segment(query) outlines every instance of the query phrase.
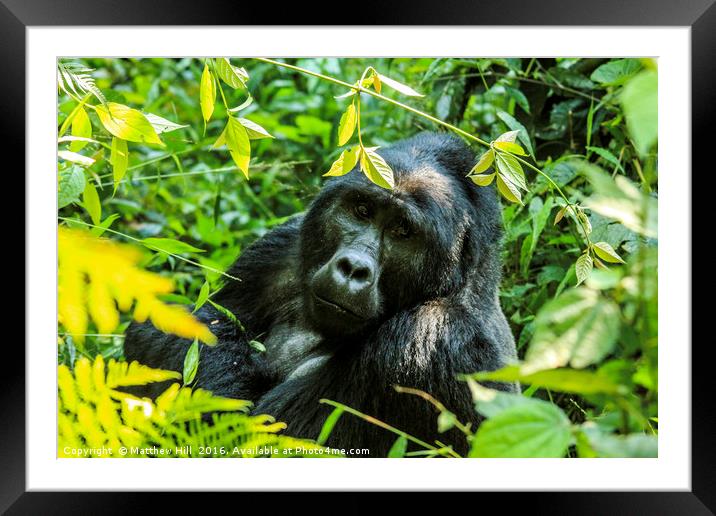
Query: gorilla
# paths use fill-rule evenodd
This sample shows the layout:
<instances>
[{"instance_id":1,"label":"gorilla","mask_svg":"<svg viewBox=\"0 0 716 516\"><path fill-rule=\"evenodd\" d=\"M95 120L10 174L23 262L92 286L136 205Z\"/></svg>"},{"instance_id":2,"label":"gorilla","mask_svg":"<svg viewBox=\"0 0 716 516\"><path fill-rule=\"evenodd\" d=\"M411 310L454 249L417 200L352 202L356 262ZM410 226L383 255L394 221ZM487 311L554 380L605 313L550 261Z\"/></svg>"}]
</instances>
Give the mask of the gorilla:
<instances>
[{"instance_id":1,"label":"gorilla","mask_svg":"<svg viewBox=\"0 0 716 516\"><path fill-rule=\"evenodd\" d=\"M337 401L432 444L436 439L464 455L469 447L464 435L454 429L438 434L435 408L421 397L395 391L396 385L424 390L442 403L462 421L476 427L480 421L466 384L458 379L459 374L498 369L517 359L514 340L499 303L501 216L498 199L493 187L478 187L465 177L476 157L460 139L445 134L423 133L378 151L394 171L395 189L386 190L370 182L359 170L328 180L307 211L273 230L246 249L228 272L241 280L228 283L212 299L237 316L240 326L211 307L205 306L196 312L218 338L216 347L201 346L199 367L194 385L222 396L252 400L255 414L269 414L287 423L286 434L315 440L333 407L319 402L322 398ZM191 341L163 333L146 323L130 325L126 335L125 357L153 367L181 371L184 357ZM393 433L346 413L338 420L326 445L336 448L369 448L371 456L385 456L396 438ZM257 351L247 343L254 339L265 343L265 352ZM518 386L502 383L492 387L514 392ZM141 394L152 396L162 391L146 388Z\"/></svg>"}]
</instances>

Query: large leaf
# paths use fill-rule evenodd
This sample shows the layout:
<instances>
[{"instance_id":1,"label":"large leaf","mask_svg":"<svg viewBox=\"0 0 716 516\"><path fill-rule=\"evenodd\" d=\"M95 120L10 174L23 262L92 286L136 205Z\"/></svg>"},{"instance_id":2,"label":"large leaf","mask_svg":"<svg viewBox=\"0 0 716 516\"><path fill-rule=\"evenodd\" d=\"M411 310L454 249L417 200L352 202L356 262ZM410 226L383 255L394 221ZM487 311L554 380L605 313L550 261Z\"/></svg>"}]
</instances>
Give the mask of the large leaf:
<instances>
[{"instance_id":1,"label":"large leaf","mask_svg":"<svg viewBox=\"0 0 716 516\"><path fill-rule=\"evenodd\" d=\"M154 143L162 146L164 145L151 123L147 119L142 112L124 105L112 102L109 102L106 109L104 106L96 106L96 112L103 125L110 133L118 138L129 141L141 143Z\"/></svg>"},{"instance_id":2,"label":"large leaf","mask_svg":"<svg viewBox=\"0 0 716 516\"><path fill-rule=\"evenodd\" d=\"M361 168L370 181L383 188L391 189L395 186L393 171L381 156L375 152L375 148L365 148L360 157Z\"/></svg>"},{"instance_id":3,"label":"large leaf","mask_svg":"<svg viewBox=\"0 0 716 516\"><path fill-rule=\"evenodd\" d=\"M519 365L510 365L498 370L473 373L470 378L480 381L517 382L555 391L566 392L577 394L591 394L602 393L614 395L624 393L624 387L615 383L605 375L589 371L564 368L543 370L531 373L525 373Z\"/></svg>"},{"instance_id":4,"label":"large leaf","mask_svg":"<svg viewBox=\"0 0 716 516\"><path fill-rule=\"evenodd\" d=\"M647 70L640 73L628 82L624 87L620 97L629 132L640 155L646 154L657 141L658 135L658 78L656 70Z\"/></svg>"},{"instance_id":5,"label":"large leaf","mask_svg":"<svg viewBox=\"0 0 716 516\"><path fill-rule=\"evenodd\" d=\"M560 458L565 456L571 437L570 421L561 409L555 405L536 399L529 399L529 402L508 408L483 422L474 436L470 453L470 457L485 457L502 458L513 457L520 458L547 457Z\"/></svg>"},{"instance_id":6,"label":"large leaf","mask_svg":"<svg viewBox=\"0 0 716 516\"><path fill-rule=\"evenodd\" d=\"M576 288L567 291L544 306L535 319L535 332L525 357L526 361L523 371L527 374L543 369L555 368L570 365L575 368L582 368L600 361L612 350L619 334L620 326L619 310L613 302L602 297L597 292L584 288Z\"/></svg>"},{"instance_id":7,"label":"large leaf","mask_svg":"<svg viewBox=\"0 0 716 516\"><path fill-rule=\"evenodd\" d=\"M637 73L643 67L638 59L629 58L627 59L621 59L610 61L596 68L590 77L591 80L604 85L618 85L623 83Z\"/></svg>"}]
</instances>

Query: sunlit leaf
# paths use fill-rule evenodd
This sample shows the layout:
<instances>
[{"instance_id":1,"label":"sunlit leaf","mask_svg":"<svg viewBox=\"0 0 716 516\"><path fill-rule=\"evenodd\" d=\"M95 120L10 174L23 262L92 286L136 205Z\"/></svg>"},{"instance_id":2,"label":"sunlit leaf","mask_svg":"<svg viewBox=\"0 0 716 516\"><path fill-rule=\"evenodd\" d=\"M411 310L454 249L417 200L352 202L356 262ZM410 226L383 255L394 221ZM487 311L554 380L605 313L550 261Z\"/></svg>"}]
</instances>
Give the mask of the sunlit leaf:
<instances>
[{"instance_id":1,"label":"sunlit leaf","mask_svg":"<svg viewBox=\"0 0 716 516\"><path fill-rule=\"evenodd\" d=\"M103 105L95 108L98 116L104 127L113 135L124 140L141 143L152 143L164 146L155 129L147 119L144 114L137 110L121 104L109 102L106 109Z\"/></svg>"},{"instance_id":2,"label":"sunlit leaf","mask_svg":"<svg viewBox=\"0 0 716 516\"><path fill-rule=\"evenodd\" d=\"M86 181L83 193L83 206L90 216L94 224L99 224L101 220L101 205L97 191L92 181Z\"/></svg>"},{"instance_id":3,"label":"sunlit leaf","mask_svg":"<svg viewBox=\"0 0 716 516\"><path fill-rule=\"evenodd\" d=\"M206 123L209 120L213 114L216 95L216 88L213 76L207 63L205 66L202 73L200 85L200 104L203 118Z\"/></svg>"},{"instance_id":4,"label":"sunlit leaf","mask_svg":"<svg viewBox=\"0 0 716 516\"><path fill-rule=\"evenodd\" d=\"M184 125L175 123L162 117L155 114L149 113L142 113L150 123L154 129L157 134L160 134L174 131L183 128L189 127L189 125Z\"/></svg>"},{"instance_id":5,"label":"sunlit leaf","mask_svg":"<svg viewBox=\"0 0 716 516\"><path fill-rule=\"evenodd\" d=\"M87 167L88 167L95 163L94 159L75 152L70 151L66 150L58 150L58 157L66 161Z\"/></svg>"},{"instance_id":6,"label":"sunlit leaf","mask_svg":"<svg viewBox=\"0 0 716 516\"><path fill-rule=\"evenodd\" d=\"M116 137L113 137L111 149L110 162L113 168L114 189L116 190L119 184L125 175L128 167L128 155L129 157L127 142Z\"/></svg>"},{"instance_id":7,"label":"sunlit leaf","mask_svg":"<svg viewBox=\"0 0 716 516\"><path fill-rule=\"evenodd\" d=\"M518 144L511 141L495 141L494 146L500 150L508 152L512 154L523 155L527 155L523 148Z\"/></svg>"},{"instance_id":8,"label":"sunlit leaf","mask_svg":"<svg viewBox=\"0 0 716 516\"><path fill-rule=\"evenodd\" d=\"M375 148L366 148L360 155L360 159L361 169L371 182L383 188L391 189L395 186L393 171L383 158L375 152Z\"/></svg>"},{"instance_id":9,"label":"sunlit leaf","mask_svg":"<svg viewBox=\"0 0 716 516\"><path fill-rule=\"evenodd\" d=\"M493 173L491 174L476 174L468 176L476 185L481 186L489 186L493 181L497 173Z\"/></svg>"},{"instance_id":10,"label":"sunlit leaf","mask_svg":"<svg viewBox=\"0 0 716 516\"><path fill-rule=\"evenodd\" d=\"M194 253L200 253L205 251L203 250L181 241L169 238L146 238L141 240L141 243L148 248L157 251L175 254Z\"/></svg>"},{"instance_id":11,"label":"sunlit leaf","mask_svg":"<svg viewBox=\"0 0 716 516\"><path fill-rule=\"evenodd\" d=\"M380 81L387 86L397 91L402 94L407 96L418 97L423 97L424 95L416 91L412 88L395 80L385 76L386 75L378 74L377 75ZM380 91L379 89L376 91Z\"/></svg>"},{"instance_id":12,"label":"sunlit leaf","mask_svg":"<svg viewBox=\"0 0 716 516\"><path fill-rule=\"evenodd\" d=\"M214 67L219 78L220 78L228 85L235 89L241 87L246 88L246 82L249 77L245 69L234 66L231 64L228 58L216 58L212 61L214 62Z\"/></svg>"},{"instance_id":13,"label":"sunlit leaf","mask_svg":"<svg viewBox=\"0 0 716 516\"><path fill-rule=\"evenodd\" d=\"M477 163L470 172L472 174L481 174L489 169L493 164L495 155L494 150L490 149L481 155Z\"/></svg>"},{"instance_id":14,"label":"sunlit leaf","mask_svg":"<svg viewBox=\"0 0 716 516\"><path fill-rule=\"evenodd\" d=\"M81 168L75 166L71 166L60 170L58 180L58 209L62 208L74 202L78 201L85 188L85 174Z\"/></svg>"},{"instance_id":15,"label":"sunlit leaf","mask_svg":"<svg viewBox=\"0 0 716 516\"><path fill-rule=\"evenodd\" d=\"M518 188L508 179L503 178L499 173L496 178L498 190L505 198L511 202L522 204L521 195Z\"/></svg>"},{"instance_id":16,"label":"sunlit leaf","mask_svg":"<svg viewBox=\"0 0 716 516\"><path fill-rule=\"evenodd\" d=\"M575 264L575 271L577 278L577 285L578 285L585 281L589 276L592 270L593 266L593 261L591 257L588 253L583 253L577 260Z\"/></svg>"},{"instance_id":17,"label":"sunlit leaf","mask_svg":"<svg viewBox=\"0 0 716 516\"><path fill-rule=\"evenodd\" d=\"M248 135L249 139L257 139L274 138L267 130L258 124L252 121L245 118L238 118L239 123L244 126Z\"/></svg>"},{"instance_id":18,"label":"sunlit leaf","mask_svg":"<svg viewBox=\"0 0 716 516\"><path fill-rule=\"evenodd\" d=\"M356 146L349 149L344 150L336 161L332 165L330 169L324 176L341 176L346 174L353 170L359 160L360 154L360 146Z\"/></svg>"},{"instance_id":19,"label":"sunlit leaf","mask_svg":"<svg viewBox=\"0 0 716 516\"><path fill-rule=\"evenodd\" d=\"M354 103L350 103L341 117L338 129L338 145L341 146L347 143L352 137L356 127L357 121L357 111Z\"/></svg>"},{"instance_id":20,"label":"sunlit leaf","mask_svg":"<svg viewBox=\"0 0 716 516\"><path fill-rule=\"evenodd\" d=\"M71 130L71 135L76 137L85 138L91 138L92 134L92 128L90 120L86 110L82 107L80 107L75 114L72 121ZM83 140L75 140L70 145L70 151L77 152L86 146L87 142Z\"/></svg>"},{"instance_id":21,"label":"sunlit leaf","mask_svg":"<svg viewBox=\"0 0 716 516\"><path fill-rule=\"evenodd\" d=\"M624 261L612 247L609 243L601 241L603 242L597 242L593 244L593 249L596 255L605 261L611 263L625 263Z\"/></svg>"}]
</instances>

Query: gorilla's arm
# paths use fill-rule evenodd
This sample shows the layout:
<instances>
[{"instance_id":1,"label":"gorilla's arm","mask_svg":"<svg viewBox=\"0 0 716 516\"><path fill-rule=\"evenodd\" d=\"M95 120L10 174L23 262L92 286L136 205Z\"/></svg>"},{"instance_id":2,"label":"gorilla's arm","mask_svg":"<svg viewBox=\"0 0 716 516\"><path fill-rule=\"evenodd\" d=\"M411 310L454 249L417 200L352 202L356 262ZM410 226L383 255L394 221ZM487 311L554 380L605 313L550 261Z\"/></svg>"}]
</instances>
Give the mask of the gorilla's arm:
<instances>
[{"instance_id":1,"label":"gorilla's arm","mask_svg":"<svg viewBox=\"0 0 716 516\"><path fill-rule=\"evenodd\" d=\"M455 379L458 374L500 368L512 359L512 337L503 314L497 306L467 307L462 304L439 300L396 315L357 348L347 345L338 349L325 365L302 377L287 381L273 389L260 400L255 412L271 414L288 424L287 433L296 436L315 439L332 407L318 402L322 397L345 404L430 443L439 440L453 445L458 452L467 453L466 438L455 429L442 434L437 433L436 412L435 408L420 397L396 392L392 386L397 385L424 390L440 401L463 422L472 422L474 429L480 419L475 410L466 384ZM396 438L394 434L345 413L336 425L327 444L339 448L371 447L371 455L384 456ZM516 386L508 384L494 384L495 389L514 390Z\"/></svg>"},{"instance_id":2,"label":"gorilla's arm","mask_svg":"<svg viewBox=\"0 0 716 516\"><path fill-rule=\"evenodd\" d=\"M298 288L288 279L296 276L296 247L300 217L296 217L261 238L244 251L228 273L241 281L232 280L212 298L219 304L230 310L241 322L246 331L242 330L211 306L202 307L195 315L217 336L218 344L212 347L201 344L199 366L194 386L210 390L219 395L243 399L255 400L277 382L275 373L264 356L250 347L248 342L267 332L272 325L294 315ZM132 323L126 333L124 352L127 361L136 361L154 368L182 371L184 358L192 341L158 331L150 322L140 324ZM130 390L140 395L156 396L169 385L165 383Z\"/></svg>"}]
</instances>

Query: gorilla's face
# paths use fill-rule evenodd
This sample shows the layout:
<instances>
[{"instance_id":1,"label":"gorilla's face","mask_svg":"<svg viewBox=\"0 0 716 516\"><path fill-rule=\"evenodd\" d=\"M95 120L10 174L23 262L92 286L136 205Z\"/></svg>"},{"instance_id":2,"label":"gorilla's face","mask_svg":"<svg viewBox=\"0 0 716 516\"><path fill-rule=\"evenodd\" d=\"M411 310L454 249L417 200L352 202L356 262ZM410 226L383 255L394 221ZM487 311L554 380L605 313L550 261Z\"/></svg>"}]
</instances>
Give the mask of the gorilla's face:
<instances>
[{"instance_id":1,"label":"gorilla's face","mask_svg":"<svg viewBox=\"0 0 716 516\"><path fill-rule=\"evenodd\" d=\"M372 328L396 312L425 300L443 295L462 281L461 257L467 228L473 212L461 181L466 181L463 177L450 173L434 162L422 162L403 152L387 150L384 156L393 169L396 177L396 187L390 191L371 184L358 169L326 185L306 216L301 232L301 259L306 311L311 325L324 335L338 336L354 335Z\"/></svg>"}]
</instances>

